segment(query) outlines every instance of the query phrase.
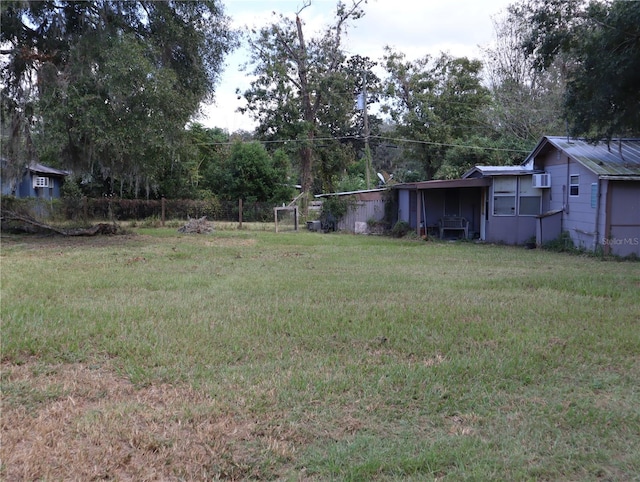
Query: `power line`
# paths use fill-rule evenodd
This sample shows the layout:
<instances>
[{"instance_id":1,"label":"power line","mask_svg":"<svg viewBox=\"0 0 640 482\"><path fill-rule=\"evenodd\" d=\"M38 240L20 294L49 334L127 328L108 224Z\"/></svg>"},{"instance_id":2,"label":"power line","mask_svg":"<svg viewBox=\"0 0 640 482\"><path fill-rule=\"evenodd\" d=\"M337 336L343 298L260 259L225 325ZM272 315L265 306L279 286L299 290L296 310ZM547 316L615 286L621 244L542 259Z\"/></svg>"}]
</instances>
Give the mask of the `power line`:
<instances>
[{"instance_id":1,"label":"power line","mask_svg":"<svg viewBox=\"0 0 640 482\"><path fill-rule=\"evenodd\" d=\"M376 139L396 143L417 144L438 146L443 147L451 147L494 151L503 152L525 153L529 154L530 150L478 146L461 144L445 143L402 138L389 137L385 136L370 136L370 139ZM310 142L314 143L319 142L350 140L359 140L364 142L364 137L360 136L338 136L334 137L316 137L311 140L307 139L289 139L267 140L240 140L241 143L258 142L264 144L286 144L305 143ZM229 146L234 144L239 141L235 141L200 143L194 144L200 146Z\"/></svg>"}]
</instances>

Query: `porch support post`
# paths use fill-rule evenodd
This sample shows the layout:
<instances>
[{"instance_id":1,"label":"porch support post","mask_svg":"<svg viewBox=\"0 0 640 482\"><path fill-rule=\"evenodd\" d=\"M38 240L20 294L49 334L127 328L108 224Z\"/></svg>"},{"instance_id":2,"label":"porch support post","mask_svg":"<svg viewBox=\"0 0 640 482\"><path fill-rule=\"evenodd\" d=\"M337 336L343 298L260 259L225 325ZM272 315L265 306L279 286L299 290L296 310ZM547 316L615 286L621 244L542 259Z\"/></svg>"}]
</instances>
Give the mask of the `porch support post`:
<instances>
[{"instance_id":1,"label":"porch support post","mask_svg":"<svg viewBox=\"0 0 640 482\"><path fill-rule=\"evenodd\" d=\"M421 192L418 188L416 191L416 196L417 204L416 202L417 212L417 222L416 231L418 236L421 236L421 233L420 229L422 221L422 199Z\"/></svg>"}]
</instances>

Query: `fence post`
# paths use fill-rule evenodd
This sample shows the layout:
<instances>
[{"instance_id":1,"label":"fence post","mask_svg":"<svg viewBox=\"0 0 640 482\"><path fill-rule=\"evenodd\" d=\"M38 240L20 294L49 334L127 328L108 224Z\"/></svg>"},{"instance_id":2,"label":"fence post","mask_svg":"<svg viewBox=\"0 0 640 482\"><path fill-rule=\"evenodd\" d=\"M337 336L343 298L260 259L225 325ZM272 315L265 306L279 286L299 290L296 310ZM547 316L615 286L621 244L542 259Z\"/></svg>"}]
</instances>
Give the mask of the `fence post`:
<instances>
[{"instance_id":1,"label":"fence post","mask_svg":"<svg viewBox=\"0 0 640 482\"><path fill-rule=\"evenodd\" d=\"M161 226L164 227L165 225L166 202L166 200L164 196L161 199Z\"/></svg>"},{"instance_id":2,"label":"fence post","mask_svg":"<svg viewBox=\"0 0 640 482\"><path fill-rule=\"evenodd\" d=\"M243 217L243 202L242 198L239 198L239 229L242 229Z\"/></svg>"}]
</instances>

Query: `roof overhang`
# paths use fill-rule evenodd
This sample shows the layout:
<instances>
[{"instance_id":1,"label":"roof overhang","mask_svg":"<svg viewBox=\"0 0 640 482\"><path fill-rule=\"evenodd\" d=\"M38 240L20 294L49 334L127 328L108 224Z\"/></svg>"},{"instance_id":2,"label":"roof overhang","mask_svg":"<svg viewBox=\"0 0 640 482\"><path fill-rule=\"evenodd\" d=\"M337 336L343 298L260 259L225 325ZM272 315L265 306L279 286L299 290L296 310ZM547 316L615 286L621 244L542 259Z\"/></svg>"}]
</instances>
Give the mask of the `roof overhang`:
<instances>
[{"instance_id":1,"label":"roof overhang","mask_svg":"<svg viewBox=\"0 0 640 482\"><path fill-rule=\"evenodd\" d=\"M441 189L464 188L486 187L491 185L491 178L468 178L466 179L440 180L423 181L421 182L398 184L392 187L395 189L416 190Z\"/></svg>"},{"instance_id":2,"label":"roof overhang","mask_svg":"<svg viewBox=\"0 0 640 482\"><path fill-rule=\"evenodd\" d=\"M377 188L379 189L374 189L355 191L341 192L329 193L317 194L313 196L316 198L336 197L345 196L353 196L360 201L366 201L377 200L381 199L382 193L388 190L385 188Z\"/></svg>"},{"instance_id":3,"label":"roof overhang","mask_svg":"<svg viewBox=\"0 0 640 482\"><path fill-rule=\"evenodd\" d=\"M64 177L69 175L70 173L67 171L54 168L37 163L32 163L27 166L28 170L34 173L38 174L42 174L56 176Z\"/></svg>"},{"instance_id":4,"label":"roof overhang","mask_svg":"<svg viewBox=\"0 0 640 482\"><path fill-rule=\"evenodd\" d=\"M640 181L640 176L626 176L606 175L602 175L598 177L603 180L620 181Z\"/></svg>"}]
</instances>

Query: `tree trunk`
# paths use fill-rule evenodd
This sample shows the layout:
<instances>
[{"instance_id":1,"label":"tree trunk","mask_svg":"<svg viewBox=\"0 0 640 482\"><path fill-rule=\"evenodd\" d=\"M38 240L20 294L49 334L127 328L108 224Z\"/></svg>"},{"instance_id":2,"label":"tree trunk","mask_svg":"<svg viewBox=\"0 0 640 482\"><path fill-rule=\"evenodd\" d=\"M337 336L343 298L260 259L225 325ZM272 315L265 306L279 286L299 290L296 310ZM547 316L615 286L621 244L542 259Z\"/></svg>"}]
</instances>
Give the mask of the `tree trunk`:
<instances>
[{"instance_id":1,"label":"tree trunk","mask_svg":"<svg viewBox=\"0 0 640 482\"><path fill-rule=\"evenodd\" d=\"M21 223L42 230L65 236L84 236L107 235L111 235L118 234L119 229L117 225L106 223L100 223L90 227L86 228L63 229L40 222L30 217L9 211L2 214L2 221L12 221Z\"/></svg>"}]
</instances>

